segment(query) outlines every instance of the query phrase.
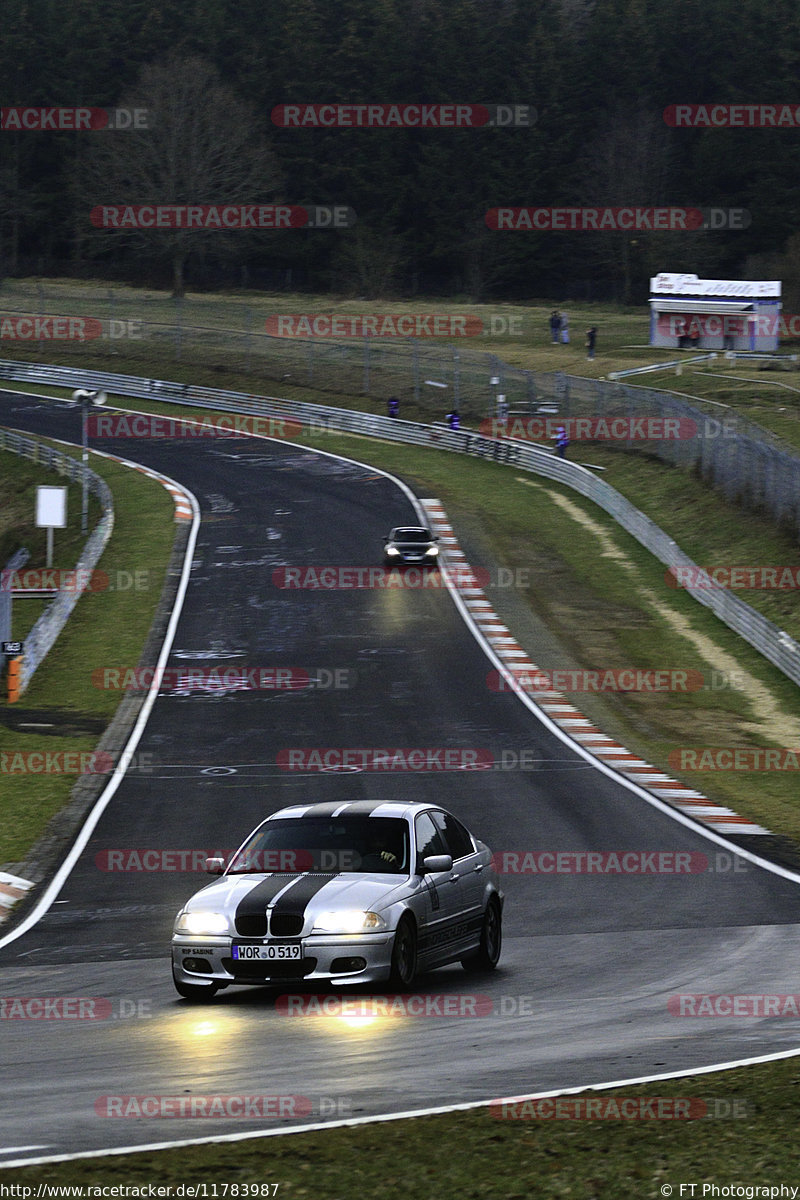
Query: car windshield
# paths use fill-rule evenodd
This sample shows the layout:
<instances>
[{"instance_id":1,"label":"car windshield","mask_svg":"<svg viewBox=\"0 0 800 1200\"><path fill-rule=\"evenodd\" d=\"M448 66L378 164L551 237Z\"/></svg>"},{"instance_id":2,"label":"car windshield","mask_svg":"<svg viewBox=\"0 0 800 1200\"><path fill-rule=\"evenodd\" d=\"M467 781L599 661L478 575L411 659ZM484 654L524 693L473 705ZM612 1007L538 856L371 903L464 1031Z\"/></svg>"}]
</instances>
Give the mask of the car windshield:
<instances>
[{"instance_id":1,"label":"car windshield","mask_svg":"<svg viewBox=\"0 0 800 1200\"><path fill-rule=\"evenodd\" d=\"M313 817L281 818L269 821L254 833L232 860L228 873L274 872L295 874L303 872L340 873L364 872L409 875L409 838L407 822L401 818L344 815L340 817Z\"/></svg>"},{"instance_id":2,"label":"car windshield","mask_svg":"<svg viewBox=\"0 0 800 1200\"><path fill-rule=\"evenodd\" d=\"M428 542L431 540L429 531L422 529L415 528L405 529L396 529L395 536L395 540L407 542L422 543Z\"/></svg>"}]
</instances>

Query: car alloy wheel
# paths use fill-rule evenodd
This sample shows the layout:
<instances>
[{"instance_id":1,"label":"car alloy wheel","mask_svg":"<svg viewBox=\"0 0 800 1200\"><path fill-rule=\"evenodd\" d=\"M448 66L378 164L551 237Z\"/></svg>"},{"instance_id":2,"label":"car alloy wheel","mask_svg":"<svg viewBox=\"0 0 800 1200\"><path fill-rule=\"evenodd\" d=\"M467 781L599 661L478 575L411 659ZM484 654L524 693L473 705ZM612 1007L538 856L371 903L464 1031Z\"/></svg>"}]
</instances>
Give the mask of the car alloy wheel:
<instances>
[{"instance_id":1,"label":"car alloy wheel","mask_svg":"<svg viewBox=\"0 0 800 1200\"><path fill-rule=\"evenodd\" d=\"M408 987L412 984L417 972L417 939L416 930L410 917L403 917L397 928L393 947L390 980L391 984L396 987Z\"/></svg>"},{"instance_id":2,"label":"car alloy wheel","mask_svg":"<svg viewBox=\"0 0 800 1200\"><path fill-rule=\"evenodd\" d=\"M499 961L502 945L502 920L500 904L495 896L489 898L484 915L478 952L460 961L466 970L482 971L489 971L494 969Z\"/></svg>"}]
</instances>

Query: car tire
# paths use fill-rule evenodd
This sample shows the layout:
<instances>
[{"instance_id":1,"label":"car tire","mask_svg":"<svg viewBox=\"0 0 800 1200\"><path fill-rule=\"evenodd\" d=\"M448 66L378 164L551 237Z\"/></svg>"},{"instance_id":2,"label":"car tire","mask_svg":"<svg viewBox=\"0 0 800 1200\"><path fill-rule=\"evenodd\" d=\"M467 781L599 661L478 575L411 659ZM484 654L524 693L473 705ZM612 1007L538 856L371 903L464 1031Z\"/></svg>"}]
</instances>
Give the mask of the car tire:
<instances>
[{"instance_id":1,"label":"car tire","mask_svg":"<svg viewBox=\"0 0 800 1200\"><path fill-rule=\"evenodd\" d=\"M216 994L219 989L218 985L214 984L203 985L195 984L188 984L178 979L173 973L173 981L176 991L185 999L195 1003L202 1003L210 1001Z\"/></svg>"},{"instance_id":2,"label":"car tire","mask_svg":"<svg viewBox=\"0 0 800 1200\"><path fill-rule=\"evenodd\" d=\"M500 904L496 896L490 896L484 915L478 951L460 961L466 971L485 972L494 970L499 960L502 947L502 913Z\"/></svg>"},{"instance_id":3,"label":"car tire","mask_svg":"<svg viewBox=\"0 0 800 1200\"><path fill-rule=\"evenodd\" d=\"M411 918L403 917L399 922L395 935L389 979L390 985L395 988L407 988L412 985L417 973L417 934L415 926Z\"/></svg>"}]
</instances>

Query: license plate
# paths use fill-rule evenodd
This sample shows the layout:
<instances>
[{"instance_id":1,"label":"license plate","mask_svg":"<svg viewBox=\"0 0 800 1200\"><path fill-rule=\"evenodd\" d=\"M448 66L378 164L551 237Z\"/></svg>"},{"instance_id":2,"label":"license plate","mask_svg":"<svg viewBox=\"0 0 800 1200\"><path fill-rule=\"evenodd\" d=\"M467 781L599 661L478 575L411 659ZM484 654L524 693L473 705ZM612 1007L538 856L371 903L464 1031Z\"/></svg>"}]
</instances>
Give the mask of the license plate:
<instances>
[{"instance_id":1,"label":"license plate","mask_svg":"<svg viewBox=\"0 0 800 1200\"><path fill-rule=\"evenodd\" d=\"M299 960L302 956L302 948L299 942L293 943L273 943L254 945L233 944L232 949L232 956L234 960L243 961L272 961Z\"/></svg>"}]
</instances>

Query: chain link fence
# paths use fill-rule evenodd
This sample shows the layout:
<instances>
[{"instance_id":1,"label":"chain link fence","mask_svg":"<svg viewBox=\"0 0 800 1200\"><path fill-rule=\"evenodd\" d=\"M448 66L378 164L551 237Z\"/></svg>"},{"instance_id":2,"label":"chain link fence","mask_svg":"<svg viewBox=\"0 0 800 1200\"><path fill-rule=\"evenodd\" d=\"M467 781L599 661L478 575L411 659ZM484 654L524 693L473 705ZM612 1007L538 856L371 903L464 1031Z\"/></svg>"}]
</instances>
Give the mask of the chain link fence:
<instances>
[{"instance_id":1,"label":"chain link fence","mask_svg":"<svg viewBox=\"0 0 800 1200\"><path fill-rule=\"evenodd\" d=\"M660 390L623 383L520 369L462 341L457 344L422 339L361 337L345 340L275 336L265 331L276 324L261 309L231 301L121 296L106 288L79 300L66 289L14 291L13 284L8 298L15 307L0 308L0 343L14 345L21 359L51 357L57 345L59 360L68 366L103 366L112 372L119 356L151 377L175 364L252 376L254 388L266 383L359 399L384 406L390 396L400 399L400 415L436 422L456 408L464 424L478 425L497 416L500 396L521 438L551 443L556 423L567 422L572 441L593 440L584 433L599 432L604 444L647 452L672 465L690 469L723 493L728 501L769 515L776 523L800 535L800 458L789 445L729 408L702 401L690 401ZM661 422L670 422L675 436L642 436ZM525 425L530 418L551 418L543 434L542 420ZM620 435L602 432L613 422ZM579 422L589 422L581 435Z\"/></svg>"}]
</instances>

